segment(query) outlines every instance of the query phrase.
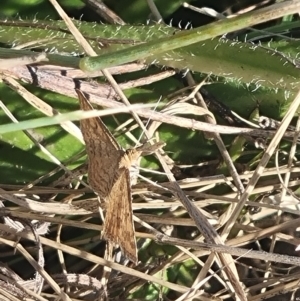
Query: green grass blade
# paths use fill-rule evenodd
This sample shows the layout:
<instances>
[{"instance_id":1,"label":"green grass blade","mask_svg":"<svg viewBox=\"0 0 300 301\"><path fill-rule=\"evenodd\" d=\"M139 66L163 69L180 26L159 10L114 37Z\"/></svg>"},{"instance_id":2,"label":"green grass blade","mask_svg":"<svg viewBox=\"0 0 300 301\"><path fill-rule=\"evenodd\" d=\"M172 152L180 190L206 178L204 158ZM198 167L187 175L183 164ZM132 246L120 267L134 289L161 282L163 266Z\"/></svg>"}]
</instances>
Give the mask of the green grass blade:
<instances>
[{"instance_id":1,"label":"green grass blade","mask_svg":"<svg viewBox=\"0 0 300 301\"><path fill-rule=\"evenodd\" d=\"M61 114L51 117L45 117L33 119L25 121L22 121L18 123L12 123L0 125L0 134L3 134L16 131L23 130L31 129L41 127L58 124L68 121L72 121L94 117L120 113L127 112L136 108L146 107L150 107L155 106L152 104L148 104L144 105L133 105L125 107L119 108L102 110L82 111L81 110L73 112Z\"/></svg>"},{"instance_id":2,"label":"green grass blade","mask_svg":"<svg viewBox=\"0 0 300 301\"><path fill-rule=\"evenodd\" d=\"M288 2L280 3L255 11L247 13L231 19L226 19L191 30L180 32L172 36L167 39L161 38L154 41L139 45L134 46L111 53L96 57L88 57L81 59L79 66L84 71L91 72L111 67L141 59L151 56L155 59L155 55L164 52L193 44L198 42L207 40L226 33L238 30L278 18L285 16L287 14L295 13L300 10L300 1L290 1Z\"/></svg>"}]
</instances>

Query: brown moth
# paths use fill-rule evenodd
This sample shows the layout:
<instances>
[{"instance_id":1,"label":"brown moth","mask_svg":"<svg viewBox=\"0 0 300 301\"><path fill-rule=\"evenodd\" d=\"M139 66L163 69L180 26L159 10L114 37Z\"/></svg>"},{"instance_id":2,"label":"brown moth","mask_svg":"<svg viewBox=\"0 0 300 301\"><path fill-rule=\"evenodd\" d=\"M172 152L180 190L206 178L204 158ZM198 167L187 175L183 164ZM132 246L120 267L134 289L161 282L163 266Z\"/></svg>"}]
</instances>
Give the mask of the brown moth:
<instances>
[{"instance_id":1,"label":"brown moth","mask_svg":"<svg viewBox=\"0 0 300 301\"><path fill-rule=\"evenodd\" d=\"M89 183L93 190L98 194L100 198L108 203L103 230L103 238L114 244L118 244L121 248L125 256L133 262L137 264L137 250L132 211L131 193L130 176L129 169L131 165L140 155L143 151L136 149L130 149L125 152L120 146L99 117L80 120L81 129L86 145L86 150L88 157L88 175ZM76 88L80 104L81 110L93 110L93 108L82 92Z\"/></svg>"}]
</instances>

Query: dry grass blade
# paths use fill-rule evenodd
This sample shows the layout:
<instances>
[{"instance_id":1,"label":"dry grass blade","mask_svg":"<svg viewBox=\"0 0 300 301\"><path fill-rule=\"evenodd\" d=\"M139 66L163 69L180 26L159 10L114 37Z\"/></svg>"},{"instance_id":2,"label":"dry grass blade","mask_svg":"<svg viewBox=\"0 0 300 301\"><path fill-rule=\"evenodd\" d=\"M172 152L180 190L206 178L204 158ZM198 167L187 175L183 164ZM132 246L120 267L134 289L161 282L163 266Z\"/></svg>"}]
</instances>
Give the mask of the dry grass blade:
<instances>
[{"instance_id":1,"label":"dry grass blade","mask_svg":"<svg viewBox=\"0 0 300 301\"><path fill-rule=\"evenodd\" d=\"M161 279L138 271L113 262L108 261L91 253L71 247L65 244L59 243L55 241L42 237L40 238L43 245L44 245L61 250L66 253L70 254L97 264L109 266L116 270L130 275L136 277L161 285L182 293L187 291L188 289L187 287L169 282ZM14 229L0 223L0 230L28 239L35 242L35 238L32 233L21 231L23 232L18 232Z\"/></svg>"},{"instance_id":2,"label":"dry grass blade","mask_svg":"<svg viewBox=\"0 0 300 301\"><path fill-rule=\"evenodd\" d=\"M0 242L4 243L12 247L17 249L18 251L22 253L32 266L45 278L54 290L60 296L62 300L66 301L70 301L70 299L66 293L62 290L52 278L44 269L40 267L31 255L25 250L23 246L12 241L2 238L0 238Z\"/></svg>"},{"instance_id":3,"label":"dry grass blade","mask_svg":"<svg viewBox=\"0 0 300 301\"><path fill-rule=\"evenodd\" d=\"M44 114L48 116L53 116L59 114L59 112L51 107L51 106L27 90L15 80L10 77L6 76L2 78L2 79L8 86L14 90L21 96L31 105L38 110ZM63 128L69 133L75 137L81 142L83 143L83 139L81 133L79 129L74 123L70 121L66 121L66 122L61 123L62 128Z\"/></svg>"},{"instance_id":4,"label":"dry grass blade","mask_svg":"<svg viewBox=\"0 0 300 301\"><path fill-rule=\"evenodd\" d=\"M238 205L235 209L229 222L225 226L223 233L228 233L241 211L251 193L255 186L258 180L261 176L266 166L274 152L277 146L284 134L299 106L300 102L300 91L299 91L284 118L279 128L265 152L261 160L247 186L240 198L240 201Z\"/></svg>"}]
</instances>

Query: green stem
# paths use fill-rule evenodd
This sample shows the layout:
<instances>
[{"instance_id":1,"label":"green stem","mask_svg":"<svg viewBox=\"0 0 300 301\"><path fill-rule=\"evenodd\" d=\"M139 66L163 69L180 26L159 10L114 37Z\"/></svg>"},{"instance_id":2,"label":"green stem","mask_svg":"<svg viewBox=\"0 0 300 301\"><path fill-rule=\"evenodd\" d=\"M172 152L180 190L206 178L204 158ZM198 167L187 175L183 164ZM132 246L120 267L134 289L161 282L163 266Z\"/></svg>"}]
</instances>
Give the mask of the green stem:
<instances>
[{"instance_id":1,"label":"green stem","mask_svg":"<svg viewBox=\"0 0 300 301\"><path fill-rule=\"evenodd\" d=\"M49 64L66 67L74 68L78 68L80 59L79 57L69 56L66 55L52 54L47 53L47 57L49 61L47 63ZM1 59L10 58L18 58L24 56L29 56L34 54L35 52L28 50L21 50L6 48L0 48L0 57Z\"/></svg>"},{"instance_id":2,"label":"green stem","mask_svg":"<svg viewBox=\"0 0 300 301\"><path fill-rule=\"evenodd\" d=\"M79 57L73 54L83 54L81 49L62 21L43 21L29 22L17 20L7 21L0 21L0 42L7 46L14 45L18 46L23 45L40 49L47 52L47 56L50 64L66 67L79 68L79 63L87 70L102 68L117 65L126 61L141 59L147 64L153 63L182 70L189 70L222 77L239 82L252 83L257 86L265 86L273 88L281 88L291 91L297 89L300 81L300 70L297 61L297 55L294 50L300 47L300 41L283 41L284 47L275 46L271 43L269 47L278 48L285 53L279 53L269 48L263 48L252 44L233 41L223 38L208 39L202 42L195 43L196 41L220 34L220 27L225 32L245 26L245 19L249 24L258 23L257 19L263 15L266 19L265 11L259 11L230 20L221 21L195 30L180 32L170 27L164 25L144 26L112 26L78 21L74 22L100 57L86 58L80 61ZM33 54L27 50L20 50L0 48L0 58L8 58L24 56ZM287 3L290 10L300 7L300 2L296 1L284 2L284 9ZM276 10L273 16L280 10L279 15L287 14L291 11L282 9L282 6L275 5ZM49 53L49 49L57 52L62 55ZM174 50L165 51L176 46L181 47ZM141 53L135 49L143 49ZM102 49L98 48L101 41ZM93 65L95 59L97 64ZM185 42L180 44L181 40ZM184 47L180 45L189 45ZM271 9L267 8L267 12Z\"/></svg>"},{"instance_id":3,"label":"green stem","mask_svg":"<svg viewBox=\"0 0 300 301\"><path fill-rule=\"evenodd\" d=\"M183 31L171 36L167 39L161 38L154 41L134 46L111 53L95 57L88 57L81 59L79 66L84 71L91 72L111 67L141 59L151 56L155 59L155 55L164 52L193 44L202 41L207 40L226 33L238 30L268 21L290 14L295 13L300 10L300 1L289 1L287 2L280 3L255 11L246 13L234 18L221 20L201 27L193 30Z\"/></svg>"}]
</instances>

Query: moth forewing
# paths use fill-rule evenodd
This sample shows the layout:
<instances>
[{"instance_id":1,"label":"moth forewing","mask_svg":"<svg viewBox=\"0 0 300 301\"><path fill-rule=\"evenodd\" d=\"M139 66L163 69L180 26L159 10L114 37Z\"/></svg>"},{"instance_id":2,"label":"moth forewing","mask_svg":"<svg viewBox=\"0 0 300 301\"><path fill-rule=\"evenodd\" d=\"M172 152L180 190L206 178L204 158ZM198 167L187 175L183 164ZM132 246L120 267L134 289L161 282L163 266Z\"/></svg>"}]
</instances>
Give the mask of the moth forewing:
<instances>
[{"instance_id":1,"label":"moth forewing","mask_svg":"<svg viewBox=\"0 0 300 301\"><path fill-rule=\"evenodd\" d=\"M115 178L115 173L118 168L119 162L122 158L123 152L114 137L110 133L105 125L99 117L84 119L80 121L80 126L86 146L86 150L88 157L89 164L88 165L88 175L89 183L95 192L103 199L105 199L109 193ZM94 109L80 90L76 90L80 104L81 110L91 110Z\"/></svg>"},{"instance_id":2,"label":"moth forewing","mask_svg":"<svg viewBox=\"0 0 300 301\"><path fill-rule=\"evenodd\" d=\"M131 191L131 187L129 175L129 170L126 168L121 168L118 174L118 178L112 188L108 198L109 205L106 212L106 216L103 229L103 237L111 242L120 246L125 256L133 262L137 264L137 250L133 219L132 212Z\"/></svg>"},{"instance_id":3,"label":"moth forewing","mask_svg":"<svg viewBox=\"0 0 300 301\"><path fill-rule=\"evenodd\" d=\"M106 142L112 146L110 147L120 150L121 148L120 146L109 130L103 122L100 117L93 117L95 118L83 119L80 122L81 125L87 124L88 125L89 124L84 122L87 121L93 120L95 123L96 128L93 130L98 130L97 135L97 136L101 137L103 142ZM84 95L82 91L76 89L81 109L85 111L92 110L94 109L90 103ZM84 136L87 133L83 133Z\"/></svg>"}]
</instances>

